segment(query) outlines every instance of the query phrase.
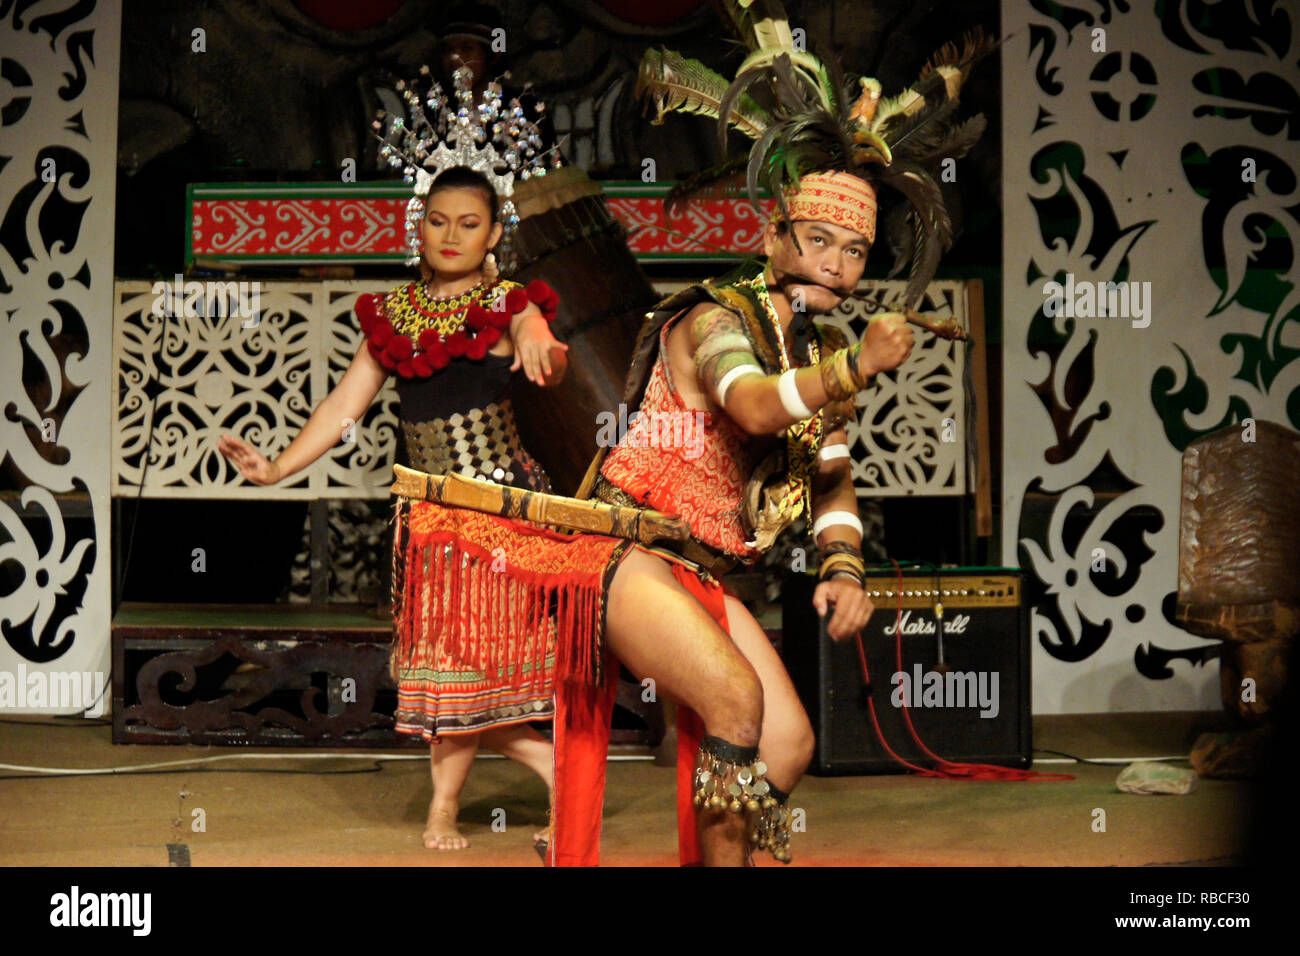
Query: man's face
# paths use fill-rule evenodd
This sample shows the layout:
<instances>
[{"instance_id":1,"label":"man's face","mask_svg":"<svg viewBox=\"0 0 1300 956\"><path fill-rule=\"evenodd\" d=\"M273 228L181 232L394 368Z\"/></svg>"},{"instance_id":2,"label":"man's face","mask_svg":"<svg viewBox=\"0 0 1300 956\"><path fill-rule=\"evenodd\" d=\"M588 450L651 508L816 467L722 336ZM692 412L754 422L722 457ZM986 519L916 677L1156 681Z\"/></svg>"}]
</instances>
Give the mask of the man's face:
<instances>
[{"instance_id":1,"label":"man's face","mask_svg":"<svg viewBox=\"0 0 1300 956\"><path fill-rule=\"evenodd\" d=\"M779 232L775 223L769 223L765 235L765 252L786 296L793 299L801 289L805 310L812 313L824 313L834 308L855 290L863 272L870 247L865 237L850 229L823 221L796 221L783 232ZM803 252L797 250L791 238L792 230ZM798 278L783 273L794 273Z\"/></svg>"}]
</instances>

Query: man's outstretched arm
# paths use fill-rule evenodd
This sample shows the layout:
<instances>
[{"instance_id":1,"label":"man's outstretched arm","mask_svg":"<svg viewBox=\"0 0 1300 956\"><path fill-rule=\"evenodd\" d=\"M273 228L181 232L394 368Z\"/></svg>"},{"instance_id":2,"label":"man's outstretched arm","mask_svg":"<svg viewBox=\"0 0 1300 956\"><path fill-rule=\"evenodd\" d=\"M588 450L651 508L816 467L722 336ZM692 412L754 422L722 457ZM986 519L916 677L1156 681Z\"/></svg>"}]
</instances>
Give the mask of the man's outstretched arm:
<instances>
[{"instance_id":1,"label":"man's outstretched arm","mask_svg":"<svg viewBox=\"0 0 1300 956\"><path fill-rule=\"evenodd\" d=\"M753 352L738 314L719 306L698 307L689 318L690 344L699 382L712 399L745 431L754 435L778 433L798 421L805 420L830 403L845 399L866 386L872 375L898 367L910 353L913 339L904 317L892 312L874 317L861 343L828 355L820 365L767 376Z\"/></svg>"}]
</instances>

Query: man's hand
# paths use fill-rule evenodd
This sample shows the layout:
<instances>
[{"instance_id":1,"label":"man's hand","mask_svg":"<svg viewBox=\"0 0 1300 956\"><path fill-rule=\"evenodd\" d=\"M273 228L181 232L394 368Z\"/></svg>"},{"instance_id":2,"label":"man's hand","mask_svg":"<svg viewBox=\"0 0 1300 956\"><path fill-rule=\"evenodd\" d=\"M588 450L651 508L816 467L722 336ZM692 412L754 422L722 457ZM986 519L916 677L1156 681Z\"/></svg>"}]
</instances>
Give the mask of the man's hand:
<instances>
[{"instance_id":1,"label":"man's hand","mask_svg":"<svg viewBox=\"0 0 1300 956\"><path fill-rule=\"evenodd\" d=\"M859 374L864 378L897 368L909 357L914 343L914 337L905 317L901 313L887 312L872 316L862 342L858 365Z\"/></svg>"},{"instance_id":2,"label":"man's hand","mask_svg":"<svg viewBox=\"0 0 1300 956\"><path fill-rule=\"evenodd\" d=\"M820 617L825 617L829 606L834 609L827 631L832 640L840 643L860 631L865 625L874 609L874 605L857 581L846 575L838 575L818 584L813 596L813 605Z\"/></svg>"}]
</instances>

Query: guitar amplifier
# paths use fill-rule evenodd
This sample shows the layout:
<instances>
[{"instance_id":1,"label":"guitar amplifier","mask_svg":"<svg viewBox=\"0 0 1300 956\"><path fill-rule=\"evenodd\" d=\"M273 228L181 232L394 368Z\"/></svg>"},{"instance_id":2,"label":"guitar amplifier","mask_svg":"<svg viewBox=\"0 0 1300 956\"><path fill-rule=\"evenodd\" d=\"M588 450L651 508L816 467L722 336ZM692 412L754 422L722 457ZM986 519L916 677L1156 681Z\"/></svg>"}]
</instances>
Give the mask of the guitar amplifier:
<instances>
[{"instance_id":1,"label":"guitar amplifier","mask_svg":"<svg viewBox=\"0 0 1300 956\"><path fill-rule=\"evenodd\" d=\"M900 596L897 570L868 570L866 589L876 608L861 633L880 730L892 751L915 765L930 768L937 762L925 756L908 729L902 708L905 703L917 736L939 758L1026 768L1031 763L1030 660L1028 606L1024 603L1021 571L998 568L904 569ZM811 574L788 574L783 593L782 657L815 730L816 748L810 771L821 776L908 772L885 750L873 726L855 641L833 642L825 633L826 619L819 618L811 602L818 580ZM896 627L901 600L902 666L897 665ZM942 641L936 625L935 604L943 605Z\"/></svg>"}]
</instances>

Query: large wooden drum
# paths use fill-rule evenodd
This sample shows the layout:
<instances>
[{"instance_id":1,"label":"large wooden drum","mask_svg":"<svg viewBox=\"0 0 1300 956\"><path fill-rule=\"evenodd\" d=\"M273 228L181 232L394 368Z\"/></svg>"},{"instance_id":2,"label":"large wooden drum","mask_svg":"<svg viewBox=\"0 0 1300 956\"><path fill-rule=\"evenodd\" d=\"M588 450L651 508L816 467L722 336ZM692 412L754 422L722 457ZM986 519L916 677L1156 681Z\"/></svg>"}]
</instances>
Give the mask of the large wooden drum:
<instances>
[{"instance_id":1,"label":"large wooden drum","mask_svg":"<svg viewBox=\"0 0 1300 956\"><path fill-rule=\"evenodd\" d=\"M659 298L628 248L625 230L610 213L602 188L577 167L566 167L516 184L513 197L521 220L513 242L518 264L510 278L523 283L541 278L557 291L561 300L552 331L569 346L569 367L564 383L554 388L540 389L516 375L513 404L524 444L546 469L557 494L574 495L597 448L598 414L617 411L638 331L645 315Z\"/></svg>"}]
</instances>

